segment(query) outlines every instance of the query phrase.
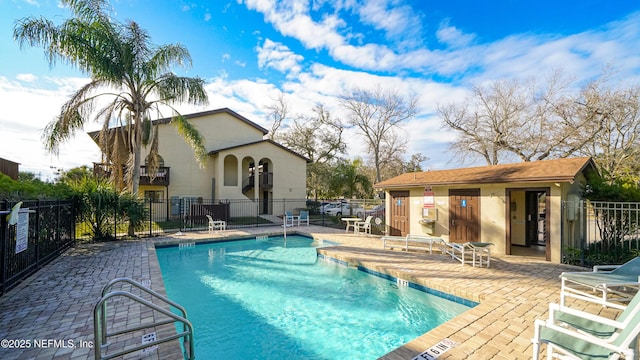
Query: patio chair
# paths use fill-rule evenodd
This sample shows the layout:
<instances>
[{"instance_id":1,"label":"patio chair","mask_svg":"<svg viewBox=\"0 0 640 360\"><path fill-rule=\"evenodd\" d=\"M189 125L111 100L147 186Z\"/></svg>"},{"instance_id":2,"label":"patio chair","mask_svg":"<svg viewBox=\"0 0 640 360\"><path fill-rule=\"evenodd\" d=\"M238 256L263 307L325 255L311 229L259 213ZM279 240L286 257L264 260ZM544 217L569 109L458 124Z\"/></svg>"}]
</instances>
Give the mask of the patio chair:
<instances>
[{"instance_id":1,"label":"patio chair","mask_svg":"<svg viewBox=\"0 0 640 360\"><path fill-rule=\"evenodd\" d=\"M300 226L302 222L306 222L306 225L309 226L309 213L310 212L302 210L304 211L300 211L300 213L298 217L298 225Z\"/></svg>"},{"instance_id":2,"label":"patio chair","mask_svg":"<svg viewBox=\"0 0 640 360\"><path fill-rule=\"evenodd\" d=\"M213 232L215 230L226 230L226 221L220 220L214 220L211 216L207 214L206 216L208 220L208 229L209 233Z\"/></svg>"},{"instance_id":3,"label":"patio chair","mask_svg":"<svg viewBox=\"0 0 640 360\"><path fill-rule=\"evenodd\" d=\"M355 226L354 232L357 234L361 232L362 231L367 234L371 234L371 221L373 217L371 216L367 216L365 220L365 221L360 222L356 222L354 228Z\"/></svg>"},{"instance_id":4,"label":"patio chair","mask_svg":"<svg viewBox=\"0 0 640 360\"><path fill-rule=\"evenodd\" d=\"M477 262L481 268L484 262L487 268L490 266L490 253L491 247L495 244L486 242L468 242L464 243L445 243L445 252L450 255L455 259L461 262L463 266L467 262L471 262L474 268Z\"/></svg>"},{"instance_id":5,"label":"patio chair","mask_svg":"<svg viewBox=\"0 0 640 360\"><path fill-rule=\"evenodd\" d=\"M637 257L621 265L606 265L594 266L593 272L563 272L560 276L562 281L561 290L560 304L564 306L566 297L571 297L598 303L606 307L621 309L626 307L619 302L629 302L634 294L633 289L636 293L640 287L640 257Z\"/></svg>"},{"instance_id":6,"label":"patio chair","mask_svg":"<svg viewBox=\"0 0 640 360\"><path fill-rule=\"evenodd\" d=\"M287 210L286 212L285 210L284 222L284 226L286 227L290 226L294 226L296 220L297 222L299 218L299 216L294 216L292 212Z\"/></svg>"},{"instance_id":7,"label":"patio chair","mask_svg":"<svg viewBox=\"0 0 640 360\"><path fill-rule=\"evenodd\" d=\"M635 352L636 340L640 331L640 295L636 294L632 299L628 307L613 320L602 317L556 304L549 304L549 318L545 321L539 319L535 321L533 344L533 359L538 360L540 351L540 344L547 343L547 358L580 359L618 359L622 356L625 360L636 359Z\"/></svg>"}]
</instances>

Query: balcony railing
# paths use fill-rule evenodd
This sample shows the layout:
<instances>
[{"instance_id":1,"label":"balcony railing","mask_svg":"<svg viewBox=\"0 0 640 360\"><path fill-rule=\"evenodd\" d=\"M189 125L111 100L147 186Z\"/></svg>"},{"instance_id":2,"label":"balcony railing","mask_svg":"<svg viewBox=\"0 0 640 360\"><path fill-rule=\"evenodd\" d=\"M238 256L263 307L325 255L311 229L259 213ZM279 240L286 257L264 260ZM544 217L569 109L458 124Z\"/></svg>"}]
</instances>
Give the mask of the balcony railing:
<instances>
[{"instance_id":1,"label":"balcony railing","mask_svg":"<svg viewBox=\"0 0 640 360\"><path fill-rule=\"evenodd\" d=\"M147 166L141 166L140 173L140 185L161 185L168 186L170 183L170 167L159 167L156 171L155 176L152 177L147 171Z\"/></svg>"},{"instance_id":2,"label":"balcony railing","mask_svg":"<svg viewBox=\"0 0 640 360\"><path fill-rule=\"evenodd\" d=\"M157 185L166 186L170 185L170 167L159 167L156 172L154 177L148 172L146 166L140 166L140 174L139 185ZM101 177L109 177L111 173L111 169L109 165L106 164L94 163L94 175Z\"/></svg>"}]
</instances>

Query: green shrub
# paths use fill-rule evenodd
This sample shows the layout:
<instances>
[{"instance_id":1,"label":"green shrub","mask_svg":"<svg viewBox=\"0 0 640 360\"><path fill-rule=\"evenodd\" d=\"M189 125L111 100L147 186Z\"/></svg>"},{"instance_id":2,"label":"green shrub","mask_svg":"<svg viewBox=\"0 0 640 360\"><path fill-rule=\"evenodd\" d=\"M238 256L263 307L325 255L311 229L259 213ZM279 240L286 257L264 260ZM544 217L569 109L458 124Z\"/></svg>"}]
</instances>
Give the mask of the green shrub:
<instances>
[{"instance_id":1,"label":"green shrub","mask_svg":"<svg viewBox=\"0 0 640 360\"><path fill-rule=\"evenodd\" d=\"M73 192L73 197L77 204L77 210L78 222L89 225L89 234L93 240L110 240L115 238L115 223L124 223L128 221L132 229L141 229L146 215L146 210L143 204L131 194L127 193L119 193L112 184L105 180L92 177L85 177L71 185Z\"/></svg>"}]
</instances>

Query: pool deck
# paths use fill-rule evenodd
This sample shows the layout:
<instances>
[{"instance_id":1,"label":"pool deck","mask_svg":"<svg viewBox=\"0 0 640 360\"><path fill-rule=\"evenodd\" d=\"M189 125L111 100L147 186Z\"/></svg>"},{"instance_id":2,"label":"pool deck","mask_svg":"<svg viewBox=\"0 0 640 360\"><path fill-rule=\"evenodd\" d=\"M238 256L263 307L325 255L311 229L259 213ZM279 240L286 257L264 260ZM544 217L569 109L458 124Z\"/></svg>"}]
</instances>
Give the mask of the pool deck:
<instances>
[{"instance_id":1,"label":"pool deck","mask_svg":"<svg viewBox=\"0 0 640 360\"><path fill-rule=\"evenodd\" d=\"M548 303L559 301L560 283L559 276L562 271L580 271L577 267L553 264L536 257L492 255L490 269L463 265L448 256L415 252L384 250L378 237L351 234L322 227L304 226L292 229L318 238L339 242L339 246L325 247L320 250L323 254L480 303L479 305L384 356L385 360L409 360L447 338L458 344L441 355L438 359L530 359L532 354L533 321L547 317ZM210 234L204 232L144 240L78 244L0 298L0 339L21 340L22 349L0 347L0 359L93 359L93 308L99 299L102 287L113 278L126 277L149 284L154 291L165 294L153 243L188 242L227 236L245 237L260 234L281 232L282 228L271 227L221 231ZM124 300L115 300L109 310L109 329L114 330L152 322L156 315L151 311ZM171 341L153 350L125 355L123 359L182 359L177 341ZM120 337L107 349L110 354L126 345L139 345L144 331ZM578 301L567 301L571 306L612 318L618 313L614 310ZM171 324L155 328L159 336L173 331ZM75 346L68 346L70 339Z\"/></svg>"}]
</instances>

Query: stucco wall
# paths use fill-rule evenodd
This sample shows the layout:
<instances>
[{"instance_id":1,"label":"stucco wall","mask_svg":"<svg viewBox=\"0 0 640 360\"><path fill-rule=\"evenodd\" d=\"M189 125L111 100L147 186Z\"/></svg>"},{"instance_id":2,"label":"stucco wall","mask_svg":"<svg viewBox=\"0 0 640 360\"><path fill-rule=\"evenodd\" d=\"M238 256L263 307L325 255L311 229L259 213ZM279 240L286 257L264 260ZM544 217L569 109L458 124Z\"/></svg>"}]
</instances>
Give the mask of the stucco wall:
<instances>
[{"instance_id":1,"label":"stucco wall","mask_svg":"<svg viewBox=\"0 0 640 360\"><path fill-rule=\"evenodd\" d=\"M266 142L264 142L232 149L228 151L223 151L218 154L218 158L222 159L229 155L237 156L238 164L242 164L242 160L249 158L256 164L262 159L267 159L271 162L269 172L273 172L273 180L272 199L302 199L306 198L306 161L303 159L277 146ZM241 186L245 176L241 167L238 167L239 186L224 186L224 181L216 181L216 190L218 199L240 199L244 197ZM224 173L224 164L221 162L217 162L216 172L221 180ZM256 194L255 197L258 198L260 194Z\"/></svg>"}]
</instances>

